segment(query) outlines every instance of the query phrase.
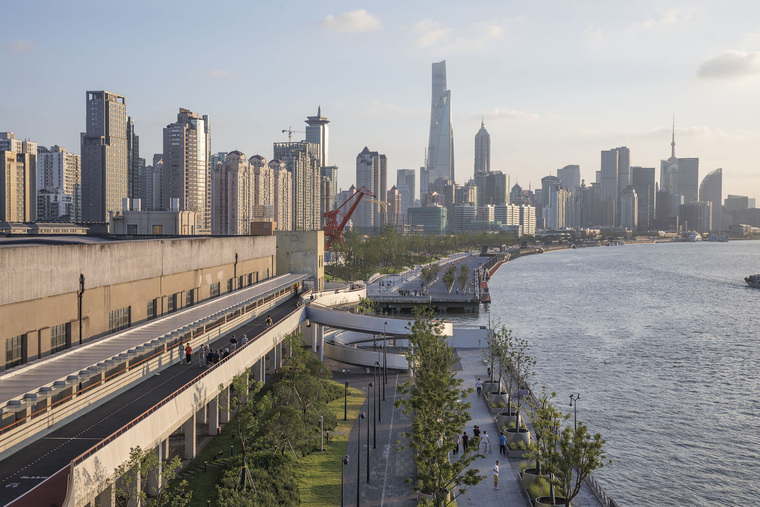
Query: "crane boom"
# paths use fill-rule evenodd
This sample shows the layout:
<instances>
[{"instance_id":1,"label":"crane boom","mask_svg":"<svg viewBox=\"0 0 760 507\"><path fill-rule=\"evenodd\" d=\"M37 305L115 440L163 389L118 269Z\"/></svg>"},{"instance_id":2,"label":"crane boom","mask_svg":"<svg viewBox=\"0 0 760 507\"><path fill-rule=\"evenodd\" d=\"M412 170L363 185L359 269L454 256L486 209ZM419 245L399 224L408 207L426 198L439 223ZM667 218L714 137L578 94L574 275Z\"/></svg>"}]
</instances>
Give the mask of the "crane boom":
<instances>
[{"instance_id":1,"label":"crane boom","mask_svg":"<svg viewBox=\"0 0 760 507\"><path fill-rule=\"evenodd\" d=\"M336 209L323 213L326 222L323 228L327 241L325 246L325 250L329 250L334 240L340 240L344 228L353 213L361 200L363 196L376 197L366 187L362 186L348 199ZM347 211L342 210L352 201L354 202L347 209Z\"/></svg>"}]
</instances>

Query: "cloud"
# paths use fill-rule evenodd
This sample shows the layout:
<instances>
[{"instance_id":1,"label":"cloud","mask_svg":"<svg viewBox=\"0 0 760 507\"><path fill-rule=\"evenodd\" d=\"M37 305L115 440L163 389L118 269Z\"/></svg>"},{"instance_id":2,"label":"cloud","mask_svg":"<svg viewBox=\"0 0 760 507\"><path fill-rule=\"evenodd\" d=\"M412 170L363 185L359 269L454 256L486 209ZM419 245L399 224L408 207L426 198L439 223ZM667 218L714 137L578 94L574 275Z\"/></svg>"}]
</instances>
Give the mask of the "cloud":
<instances>
[{"instance_id":1,"label":"cloud","mask_svg":"<svg viewBox=\"0 0 760 507\"><path fill-rule=\"evenodd\" d=\"M233 77L235 75L231 71L220 69L212 69L206 72L206 77L213 79L225 79Z\"/></svg>"},{"instance_id":2,"label":"cloud","mask_svg":"<svg viewBox=\"0 0 760 507\"><path fill-rule=\"evenodd\" d=\"M7 50L12 53L19 54L27 53L32 51L37 48L36 44L32 42L24 40L18 40L14 41L11 41L4 44Z\"/></svg>"},{"instance_id":3,"label":"cloud","mask_svg":"<svg viewBox=\"0 0 760 507\"><path fill-rule=\"evenodd\" d=\"M382 26L380 20L365 10L361 9L334 15L329 15L319 22L322 28L329 31L344 33L362 33L382 30Z\"/></svg>"},{"instance_id":4,"label":"cloud","mask_svg":"<svg viewBox=\"0 0 760 507\"><path fill-rule=\"evenodd\" d=\"M490 121L495 121L528 120L537 120L541 118L538 114L529 112L519 111L502 108L496 108L486 114L485 117Z\"/></svg>"},{"instance_id":5,"label":"cloud","mask_svg":"<svg viewBox=\"0 0 760 507\"><path fill-rule=\"evenodd\" d=\"M413 30L418 34L417 41L417 46L424 48L428 47L441 41L448 37L451 33L453 29L443 27L440 22L426 18L416 23Z\"/></svg>"},{"instance_id":6,"label":"cloud","mask_svg":"<svg viewBox=\"0 0 760 507\"><path fill-rule=\"evenodd\" d=\"M686 8L674 8L660 11L657 16L641 21L635 21L631 23L629 30L642 31L668 27L680 22L687 22L697 17L701 12L694 6Z\"/></svg>"},{"instance_id":7,"label":"cloud","mask_svg":"<svg viewBox=\"0 0 760 507\"><path fill-rule=\"evenodd\" d=\"M430 48L439 53L450 55L486 51L495 41L505 38L506 30L502 25L482 22L454 28L444 26L437 20L426 18L416 23L413 30L416 35L416 43L419 48L426 49Z\"/></svg>"},{"instance_id":8,"label":"cloud","mask_svg":"<svg viewBox=\"0 0 760 507\"><path fill-rule=\"evenodd\" d=\"M697 71L697 77L705 79L710 79L740 81L760 77L760 52L754 51L726 50L720 55L701 64Z\"/></svg>"}]
</instances>

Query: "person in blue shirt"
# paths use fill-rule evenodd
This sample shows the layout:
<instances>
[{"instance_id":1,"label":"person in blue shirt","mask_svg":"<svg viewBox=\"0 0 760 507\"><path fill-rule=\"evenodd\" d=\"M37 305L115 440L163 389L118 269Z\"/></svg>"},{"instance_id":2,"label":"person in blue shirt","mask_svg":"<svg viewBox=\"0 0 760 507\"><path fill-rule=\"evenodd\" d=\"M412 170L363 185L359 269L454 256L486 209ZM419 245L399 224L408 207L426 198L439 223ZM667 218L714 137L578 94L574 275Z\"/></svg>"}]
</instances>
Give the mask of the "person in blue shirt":
<instances>
[{"instance_id":1,"label":"person in blue shirt","mask_svg":"<svg viewBox=\"0 0 760 507\"><path fill-rule=\"evenodd\" d=\"M499 444L500 454L502 455L506 455L507 453L506 454L507 439L503 432L501 432L499 439Z\"/></svg>"}]
</instances>

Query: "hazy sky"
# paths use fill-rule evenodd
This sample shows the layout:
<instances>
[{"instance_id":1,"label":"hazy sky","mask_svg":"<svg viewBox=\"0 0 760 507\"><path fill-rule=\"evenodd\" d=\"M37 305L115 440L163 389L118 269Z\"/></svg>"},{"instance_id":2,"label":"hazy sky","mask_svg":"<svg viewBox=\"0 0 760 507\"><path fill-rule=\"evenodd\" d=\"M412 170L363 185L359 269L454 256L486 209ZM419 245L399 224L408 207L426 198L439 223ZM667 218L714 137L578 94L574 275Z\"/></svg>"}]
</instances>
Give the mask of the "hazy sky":
<instances>
[{"instance_id":1,"label":"hazy sky","mask_svg":"<svg viewBox=\"0 0 760 507\"><path fill-rule=\"evenodd\" d=\"M676 120L676 156L700 158L700 177L722 166L724 195L731 193L760 198L760 175L757 170L760 146L760 2L735 0L678 2L638 0L634 2L541 0L477 2L447 1L320 2L97 1L23 1L3 3L0 37L0 129L47 145L60 144L79 154L79 134L85 127L85 90L108 90L126 96L128 114L134 117L143 157L150 163L153 153L162 152L162 127L175 120L179 106L210 116L213 152L237 150L272 158L272 142L288 140L282 129L303 130L305 116L315 114L318 104L331 122L331 163L340 165L339 187L346 188L355 180L355 156L365 147L387 154L392 185L397 168L420 168L428 140L432 62L446 60L453 112L457 181L462 183L473 175L473 139L483 116L492 138L492 170L503 170L524 187L568 164L580 164L582 178L593 182L602 150L624 145L631 149L631 164L659 168L659 159L669 157L672 114Z\"/></svg>"}]
</instances>

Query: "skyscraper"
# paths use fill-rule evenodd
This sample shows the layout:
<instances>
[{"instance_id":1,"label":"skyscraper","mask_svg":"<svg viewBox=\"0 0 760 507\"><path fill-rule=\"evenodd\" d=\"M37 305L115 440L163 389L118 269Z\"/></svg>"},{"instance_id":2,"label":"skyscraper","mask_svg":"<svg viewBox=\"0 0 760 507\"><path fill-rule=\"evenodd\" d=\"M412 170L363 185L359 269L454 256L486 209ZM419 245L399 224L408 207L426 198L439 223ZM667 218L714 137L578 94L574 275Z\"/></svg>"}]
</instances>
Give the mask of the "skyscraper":
<instances>
[{"instance_id":1,"label":"skyscraper","mask_svg":"<svg viewBox=\"0 0 760 507\"><path fill-rule=\"evenodd\" d=\"M720 232L722 225L722 212L721 208L722 198L722 169L720 168L707 174L701 182L699 190L699 201L712 203L711 215L712 213L711 226L713 231Z\"/></svg>"},{"instance_id":2,"label":"skyscraper","mask_svg":"<svg viewBox=\"0 0 760 507\"><path fill-rule=\"evenodd\" d=\"M407 209L414 206L414 201L416 197L415 190L416 192L415 169L399 169L397 172L397 181L396 186L402 194L401 212L402 216L407 214ZM401 187L405 187L406 191L403 193Z\"/></svg>"},{"instance_id":3,"label":"skyscraper","mask_svg":"<svg viewBox=\"0 0 760 507\"><path fill-rule=\"evenodd\" d=\"M609 150L601 151L601 180L602 226L616 226L620 224L619 220L620 214L620 192L631 183L626 183L625 187L620 187L621 182L630 182L630 150L626 147L619 147Z\"/></svg>"},{"instance_id":4,"label":"skyscraper","mask_svg":"<svg viewBox=\"0 0 760 507\"><path fill-rule=\"evenodd\" d=\"M579 165L568 165L560 169L557 170L557 176L560 180L563 186L573 192L577 190L581 183L580 174L580 169Z\"/></svg>"},{"instance_id":5,"label":"skyscraper","mask_svg":"<svg viewBox=\"0 0 760 507\"><path fill-rule=\"evenodd\" d=\"M212 234L219 235L234 235L249 234L253 214L252 169L244 154L238 151L233 151L228 153L224 163L217 164L213 171L212 220Z\"/></svg>"},{"instance_id":6,"label":"skyscraper","mask_svg":"<svg viewBox=\"0 0 760 507\"><path fill-rule=\"evenodd\" d=\"M29 222L37 220L37 205L35 196L36 188L37 164L37 143L26 140L17 140L13 132L2 132L0 136L0 221L15 222Z\"/></svg>"},{"instance_id":7,"label":"skyscraper","mask_svg":"<svg viewBox=\"0 0 760 507\"><path fill-rule=\"evenodd\" d=\"M677 166L677 193L684 196L684 203L694 202L698 200L699 178L699 158L679 158Z\"/></svg>"},{"instance_id":8,"label":"skyscraper","mask_svg":"<svg viewBox=\"0 0 760 507\"><path fill-rule=\"evenodd\" d=\"M635 191L638 201L638 229L644 231L648 230L654 221L655 215L655 167L648 168L635 166L631 168L631 184Z\"/></svg>"},{"instance_id":9,"label":"skyscraper","mask_svg":"<svg viewBox=\"0 0 760 507\"><path fill-rule=\"evenodd\" d=\"M81 134L82 182L82 220L86 222L108 222L108 212L122 210L122 199L128 196L128 161L127 138L127 121L125 97L105 91L86 91L86 131Z\"/></svg>"},{"instance_id":10,"label":"skyscraper","mask_svg":"<svg viewBox=\"0 0 760 507\"><path fill-rule=\"evenodd\" d=\"M305 121L308 125L305 130L306 138L306 142L314 144L318 146L317 158L319 161L319 168L324 167L329 165L329 120L321 115L321 107L320 105L316 116L308 116Z\"/></svg>"},{"instance_id":11,"label":"skyscraper","mask_svg":"<svg viewBox=\"0 0 760 507\"><path fill-rule=\"evenodd\" d=\"M481 127L475 136L474 174L476 176L480 174L485 174L490 172L490 150L491 142L490 135L484 126L484 121L481 122Z\"/></svg>"},{"instance_id":12,"label":"skyscraper","mask_svg":"<svg viewBox=\"0 0 760 507\"><path fill-rule=\"evenodd\" d=\"M80 155L67 152L64 146L53 146L49 148L40 146L37 151L37 163L38 221L56 221L63 220L76 222L81 221L81 159ZM63 201L70 203L69 210L59 204ZM39 193L44 191L44 195Z\"/></svg>"},{"instance_id":13,"label":"skyscraper","mask_svg":"<svg viewBox=\"0 0 760 507\"><path fill-rule=\"evenodd\" d=\"M305 141L298 142L290 142L274 143L274 158L283 162L292 176L293 193L292 208L293 230L299 230L308 231L321 229L321 173L319 163L319 146Z\"/></svg>"},{"instance_id":14,"label":"skyscraper","mask_svg":"<svg viewBox=\"0 0 760 507\"><path fill-rule=\"evenodd\" d=\"M386 156L375 151L370 151L366 146L356 158L356 184L359 188L363 186L376 196L375 201L386 202L387 178L387 161ZM384 209L377 203L365 198L358 205L354 214L354 223L368 233L377 233L385 224L383 219Z\"/></svg>"},{"instance_id":15,"label":"skyscraper","mask_svg":"<svg viewBox=\"0 0 760 507\"><path fill-rule=\"evenodd\" d=\"M199 234L211 233L211 165L210 127L207 114L203 116L180 107L176 122L168 125L163 130L163 153L162 192L161 205L162 209L170 209L171 198L179 198L180 211L195 211L199 218Z\"/></svg>"},{"instance_id":16,"label":"skyscraper","mask_svg":"<svg viewBox=\"0 0 760 507\"><path fill-rule=\"evenodd\" d=\"M455 175L454 160L453 127L451 117L451 91L447 90L445 61L432 64L432 96L430 130L427 158L427 163L429 182L433 182L440 178L453 183Z\"/></svg>"},{"instance_id":17,"label":"skyscraper","mask_svg":"<svg viewBox=\"0 0 760 507\"><path fill-rule=\"evenodd\" d=\"M142 194L141 185L140 160L139 153L139 137L135 133L134 121L132 117L127 117L127 138L128 182L128 197L131 199L140 198Z\"/></svg>"}]
</instances>

